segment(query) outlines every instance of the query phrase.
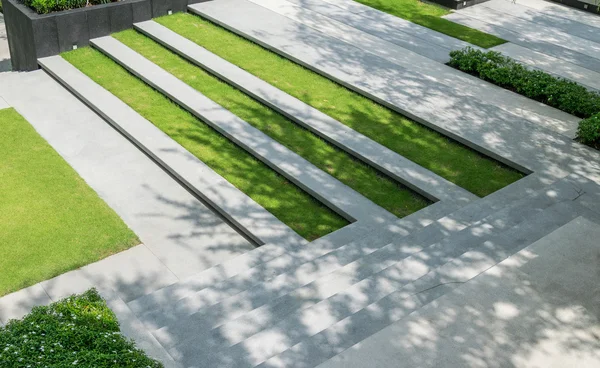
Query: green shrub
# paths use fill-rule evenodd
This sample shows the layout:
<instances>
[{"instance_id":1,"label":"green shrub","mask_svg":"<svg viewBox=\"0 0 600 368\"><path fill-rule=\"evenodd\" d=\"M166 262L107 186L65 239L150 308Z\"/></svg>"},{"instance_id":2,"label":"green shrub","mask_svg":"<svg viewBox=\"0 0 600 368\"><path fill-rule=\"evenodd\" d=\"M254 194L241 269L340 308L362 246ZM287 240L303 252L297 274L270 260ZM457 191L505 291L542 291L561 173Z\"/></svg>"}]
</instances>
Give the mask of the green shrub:
<instances>
[{"instance_id":1,"label":"green shrub","mask_svg":"<svg viewBox=\"0 0 600 368\"><path fill-rule=\"evenodd\" d=\"M577 135L579 140L583 143L600 149L600 112L592 117L582 120L579 125Z\"/></svg>"},{"instance_id":2,"label":"green shrub","mask_svg":"<svg viewBox=\"0 0 600 368\"><path fill-rule=\"evenodd\" d=\"M556 108L582 118L588 118L600 111L600 94L588 90L584 87L574 82L561 78L556 77L542 71L529 69L517 62L494 51L484 52L468 47L464 49L451 52L449 65L463 71L495 84Z\"/></svg>"},{"instance_id":3,"label":"green shrub","mask_svg":"<svg viewBox=\"0 0 600 368\"><path fill-rule=\"evenodd\" d=\"M23 319L10 321L4 328L0 328L0 368L51 367L58 368L67 367L92 368L114 367L137 368L147 367L160 368L162 364L149 358L130 341L121 335L117 319L96 290L92 289L79 296L72 296L48 306L34 308L32 312Z\"/></svg>"},{"instance_id":4,"label":"green shrub","mask_svg":"<svg viewBox=\"0 0 600 368\"><path fill-rule=\"evenodd\" d=\"M84 7L88 5L88 0L24 0L25 5L31 8L39 14L46 14L51 12L68 10L73 9L80 8ZM112 2L119 1L120 0L89 0L89 5L95 5L104 4Z\"/></svg>"}]
</instances>

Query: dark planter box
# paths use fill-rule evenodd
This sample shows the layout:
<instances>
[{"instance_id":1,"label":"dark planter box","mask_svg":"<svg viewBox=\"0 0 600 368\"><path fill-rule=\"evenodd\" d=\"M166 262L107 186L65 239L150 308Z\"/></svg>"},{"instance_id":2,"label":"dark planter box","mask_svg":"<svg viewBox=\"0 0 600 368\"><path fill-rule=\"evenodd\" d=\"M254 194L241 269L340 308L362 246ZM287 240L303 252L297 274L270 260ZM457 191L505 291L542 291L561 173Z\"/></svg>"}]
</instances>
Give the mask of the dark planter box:
<instances>
[{"instance_id":1,"label":"dark planter box","mask_svg":"<svg viewBox=\"0 0 600 368\"><path fill-rule=\"evenodd\" d=\"M127 29L132 28L134 23L149 20L155 17L166 15L169 11L176 12L186 11L187 5L204 0L128 0L112 3L41 15L38 14L17 0L2 0L4 16L13 70L22 71L38 70L37 59L59 54L77 47L87 46L90 39L108 35Z\"/></svg>"},{"instance_id":2,"label":"dark planter box","mask_svg":"<svg viewBox=\"0 0 600 368\"><path fill-rule=\"evenodd\" d=\"M600 6L595 4L591 4L586 2L575 0L551 0L551 1L572 7L596 14L600 14Z\"/></svg>"},{"instance_id":3,"label":"dark planter box","mask_svg":"<svg viewBox=\"0 0 600 368\"><path fill-rule=\"evenodd\" d=\"M452 9L457 10L478 4L488 1L489 0L429 0L433 2Z\"/></svg>"}]
</instances>

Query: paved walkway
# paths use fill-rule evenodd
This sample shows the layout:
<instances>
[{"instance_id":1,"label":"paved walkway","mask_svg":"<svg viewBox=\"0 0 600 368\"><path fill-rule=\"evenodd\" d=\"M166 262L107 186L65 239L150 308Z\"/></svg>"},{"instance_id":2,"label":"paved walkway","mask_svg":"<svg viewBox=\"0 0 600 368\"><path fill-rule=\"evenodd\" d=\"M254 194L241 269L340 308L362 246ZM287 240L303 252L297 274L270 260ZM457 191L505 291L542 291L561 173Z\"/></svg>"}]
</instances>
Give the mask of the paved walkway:
<instances>
[{"instance_id":1,"label":"paved walkway","mask_svg":"<svg viewBox=\"0 0 600 368\"><path fill-rule=\"evenodd\" d=\"M542 0L525 0L514 3L509 0L492 0L478 5L460 10L445 17L446 19L494 34L511 42L493 48L527 65L574 81L594 90L600 89L600 23L595 15Z\"/></svg>"},{"instance_id":2,"label":"paved walkway","mask_svg":"<svg viewBox=\"0 0 600 368\"><path fill-rule=\"evenodd\" d=\"M10 56L6 31L4 24L4 16L0 12L0 72L11 71Z\"/></svg>"}]
</instances>

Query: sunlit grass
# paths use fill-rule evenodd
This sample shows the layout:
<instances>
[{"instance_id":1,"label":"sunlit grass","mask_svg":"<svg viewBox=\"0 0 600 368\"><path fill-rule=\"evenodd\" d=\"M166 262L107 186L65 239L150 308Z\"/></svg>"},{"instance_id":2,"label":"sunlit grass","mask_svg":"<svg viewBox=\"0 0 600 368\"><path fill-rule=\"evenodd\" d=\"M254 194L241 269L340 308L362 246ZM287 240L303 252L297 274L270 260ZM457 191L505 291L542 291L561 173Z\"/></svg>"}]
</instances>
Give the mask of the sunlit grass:
<instances>
[{"instance_id":1,"label":"sunlit grass","mask_svg":"<svg viewBox=\"0 0 600 368\"><path fill-rule=\"evenodd\" d=\"M54 150L33 128L30 124L13 109L0 110L0 202L0 296L9 293L103 258L139 243L137 236L129 229L119 217Z\"/></svg>"},{"instance_id":2,"label":"sunlit grass","mask_svg":"<svg viewBox=\"0 0 600 368\"><path fill-rule=\"evenodd\" d=\"M103 87L118 97L226 179L289 226L300 235L311 241L346 225L347 221L309 195L226 138L152 88L98 51L88 48L84 48L64 53L63 57Z\"/></svg>"},{"instance_id":3,"label":"sunlit grass","mask_svg":"<svg viewBox=\"0 0 600 368\"><path fill-rule=\"evenodd\" d=\"M304 128L300 127L281 115L251 98L235 88L221 81L146 37L132 30L112 35L125 44L199 91L206 96L300 155L334 177L361 193L374 202L401 218L428 205L427 201L388 177L381 174L376 170L353 158L348 154L326 142Z\"/></svg>"},{"instance_id":4,"label":"sunlit grass","mask_svg":"<svg viewBox=\"0 0 600 368\"><path fill-rule=\"evenodd\" d=\"M330 80L199 17L189 14L177 14L156 19L156 21L225 59L308 104L320 110L355 130L454 183L481 197L485 196L523 177L522 174L397 113L372 101Z\"/></svg>"},{"instance_id":5,"label":"sunlit grass","mask_svg":"<svg viewBox=\"0 0 600 368\"><path fill-rule=\"evenodd\" d=\"M449 10L438 5L417 0L354 0L360 3L423 26L481 47L488 48L505 43L506 41L493 35L485 33L475 29L449 21L441 17L445 15L450 14Z\"/></svg>"}]
</instances>

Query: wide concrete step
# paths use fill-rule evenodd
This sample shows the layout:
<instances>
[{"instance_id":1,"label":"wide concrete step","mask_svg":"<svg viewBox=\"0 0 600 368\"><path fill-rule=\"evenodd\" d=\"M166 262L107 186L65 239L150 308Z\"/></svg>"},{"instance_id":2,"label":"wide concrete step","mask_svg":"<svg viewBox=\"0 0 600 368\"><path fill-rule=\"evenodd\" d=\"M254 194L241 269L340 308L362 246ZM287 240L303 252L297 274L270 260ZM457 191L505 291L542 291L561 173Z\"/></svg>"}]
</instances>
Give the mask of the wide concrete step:
<instances>
[{"instance_id":1,"label":"wide concrete step","mask_svg":"<svg viewBox=\"0 0 600 368\"><path fill-rule=\"evenodd\" d=\"M398 362L407 367L475 367L474 356L485 350L486 361L492 365L516 362L522 367L600 367L600 342L596 337L599 326L600 309L594 292L600 280L597 271L598 238L600 234L599 219L583 215L563 226L488 270L424 307L346 350L322 364L318 368L339 368L386 367L397 366ZM303 361L310 351L298 349L297 354L286 356L294 362ZM423 339L415 338L415 334L426 337L427 341L435 341L434 345L422 343ZM571 344L579 340L582 344Z\"/></svg>"},{"instance_id":2,"label":"wide concrete step","mask_svg":"<svg viewBox=\"0 0 600 368\"><path fill-rule=\"evenodd\" d=\"M379 232L374 233L375 240L364 245L365 241L354 241L332 252L323 251L323 246L309 245L324 256L316 258L314 251L307 257L287 254L269 264L262 265L260 271L251 272L247 275L238 275L234 283L250 282L254 289L245 291L241 294L234 293L232 298L225 294L223 302L216 302L214 298L205 298L205 292L214 295L215 291L208 290L195 294L190 294L188 298L176 300L142 317L151 329L159 329L166 345L176 342L186 330L192 332L202 329L203 323L190 323L186 317L193 315L200 317L206 314L209 306L213 311L210 321L214 327L217 320L223 321L233 318L233 314L244 312L259 306L258 300L262 300L263 304L288 292L288 287L297 288L331 272L340 272L358 267L375 272L373 264L383 269L382 265L389 265L419 249L406 244L418 244L422 246L435 243L472 225L474 221L496 211L500 208L509 208L516 197L529 196L532 189L543 185L539 178L529 177L480 201L472 203L445 216L438 211L440 219L427 224L421 220L420 225L426 228L421 231L414 225L401 224L402 220L387 231L393 230L394 238L382 238L383 234ZM265 274L271 275L273 279L258 278ZM386 243L387 239L394 243L377 250ZM406 249L399 250L398 239ZM271 285L283 285L282 289ZM297 284L302 275L302 284ZM218 319L216 313L223 313ZM315 257L315 261L309 261L311 257ZM534 206L542 204L538 201ZM571 188L566 188L568 194ZM444 205L450 211L451 207ZM231 304L236 307L226 307ZM265 273L264 268L270 270ZM172 335L173 330L177 335Z\"/></svg>"},{"instance_id":3,"label":"wide concrete step","mask_svg":"<svg viewBox=\"0 0 600 368\"><path fill-rule=\"evenodd\" d=\"M440 83L446 94L459 97L475 98L486 103L493 101L495 105L510 113L544 126L563 129L558 132L569 131L576 126L579 119L571 115L499 87L413 52L349 25L332 19L327 16L311 10L299 0L299 5L293 4L287 1L269 0L248 0L251 2L325 34L341 40L403 67L406 71L407 79L411 73L413 78L430 79ZM514 108L519 105L519 109Z\"/></svg>"},{"instance_id":4,"label":"wide concrete step","mask_svg":"<svg viewBox=\"0 0 600 368\"><path fill-rule=\"evenodd\" d=\"M503 25L490 18L471 13L455 12L444 17L444 18L460 24L492 34L511 42L522 46L569 62L600 73L600 60L597 58L578 51L581 47L569 46L563 43L557 44L551 38L556 32L552 31L544 34L534 32L538 27L533 27L530 32L522 33L505 24ZM482 16L486 20L480 19Z\"/></svg>"},{"instance_id":5,"label":"wide concrete step","mask_svg":"<svg viewBox=\"0 0 600 368\"><path fill-rule=\"evenodd\" d=\"M490 0L481 6L500 12L537 24L544 27L548 27L565 33L571 35L592 41L596 43L600 43L600 27L587 25L583 23L566 18L543 13L520 3L514 3L510 0Z\"/></svg>"},{"instance_id":6,"label":"wide concrete step","mask_svg":"<svg viewBox=\"0 0 600 368\"><path fill-rule=\"evenodd\" d=\"M155 329L160 327L149 316L156 315L161 319L160 314L175 310L185 314L192 314L195 310L188 311L183 302L211 302L208 300L198 301L198 295L204 295L210 291L203 291L209 287L214 292L218 292L214 285L223 285L228 282L234 284L246 283L248 287L265 280L297 268L304 264L336 251L341 247L348 246L352 243L361 244L369 239L373 239L368 246L373 247L377 244L384 245L388 243L390 238L406 236L427 226L457 209L458 205L451 202L438 202L404 218L389 223L376 225L360 223L355 223L347 226L345 231L337 231L303 246L286 249L282 251L270 244L259 248L230 262L222 267L215 267L214 271L208 270L176 284L162 289L131 302L130 305L134 311L149 323L149 327ZM219 299L218 295L213 294L215 299Z\"/></svg>"},{"instance_id":7,"label":"wide concrete step","mask_svg":"<svg viewBox=\"0 0 600 368\"><path fill-rule=\"evenodd\" d=\"M157 338L166 348L176 345L171 352L177 356L201 359L202 355L239 343L269 326L276 325L280 321L292 318L297 314L309 313L317 305L322 305L324 300L341 301L347 291L367 289L371 286L378 286L378 293L389 293L416 279L494 236L499 232L511 227L529 217L534 217L546 208L561 200L569 200L578 195L574 189L565 183L561 183L550 189L551 195L546 193L534 196L529 200L521 202L511 208L505 209L471 227L452 235L436 237L439 243L429 246L436 238L430 236L416 237L410 236L362 258L320 278L309 284L281 297L271 293L277 289L277 285L267 285L258 291L261 298L267 295L277 297L267 305L264 300L255 304L251 294L230 300L226 305L222 305L197 313L190 319L184 319L154 333ZM417 235L427 232L427 227ZM374 294L384 298L386 294ZM230 318L236 318L229 322L225 321ZM189 340L181 344L184 339Z\"/></svg>"},{"instance_id":8,"label":"wide concrete step","mask_svg":"<svg viewBox=\"0 0 600 368\"><path fill-rule=\"evenodd\" d=\"M359 29L365 32L423 56L441 63L449 62L449 52L455 49L462 49L470 44L413 23L367 7L366 11L359 13L350 12L325 1L317 0L289 0L287 1L315 14L319 14L346 25ZM262 2L254 2L259 5L267 4ZM286 0L278 4L285 6ZM297 16L303 13L296 12Z\"/></svg>"},{"instance_id":9,"label":"wide concrete step","mask_svg":"<svg viewBox=\"0 0 600 368\"><path fill-rule=\"evenodd\" d=\"M569 20L585 24L592 27L600 28L600 19L596 14L592 14L585 11L544 0L520 0L518 4L546 15Z\"/></svg>"},{"instance_id":10,"label":"wide concrete step","mask_svg":"<svg viewBox=\"0 0 600 368\"><path fill-rule=\"evenodd\" d=\"M294 367L314 367L420 308L480 274L518 251L579 216L582 208L570 202L562 202L489 240L425 275L421 278L391 293L387 292L385 283L377 285L365 284L360 288L340 294L335 299L315 306L313 310L307 310L301 315L284 321L270 329L255 335L225 352L228 358L240 359L242 363L230 366L239 367L245 366L282 367L294 361ZM397 280L391 279L390 284L395 284ZM379 293L378 287L385 291Z\"/></svg>"},{"instance_id":11,"label":"wide concrete step","mask_svg":"<svg viewBox=\"0 0 600 368\"><path fill-rule=\"evenodd\" d=\"M164 170L174 177L187 189L210 206L233 224L242 232L258 244L276 244L276 247L294 247L307 242L290 228L239 190L163 132L118 98L100 86L60 56L54 56L38 60L41 66L52 76L142 151L150 157Z\"/></svg>"},{"instance_id":12,"label":"wide concrete step","mask_svg":"<svg viewBox=\"0 0 600 368\"><path fill-rule=\"evenodd\" d=\"M224 81L230 84L293 121L361 160L385 173L420 194L432 200L450 200L458 202L476 199L474 195L378 143L366 137L327 115L214 54L165 27L153 21L146 21L134 25L137 30Z\"/></svg>"},{"instance_id":13,"label":"wide concrete step","mask_svg":"<svg viewBox=\"0 0 600 368\"><path fill-rule=\"evenodd\" d=\"M253 326L255 334L263 326L259 323L266 310L283 318L283 310L289 314L296 309L306 308L347 288L366 279L386 277L391 273L397 272L397 267L404 267L403 259L407 258L411 259L419 255L412 255L425 249L440 249L440 252L460 251L460 247L447 247L458 242L463 247L474 241L478 243L486 236L490 236L519 222L525 217L534 214L560 200L569 199L579 195L570 185L560 182L552 192L552 196L548 196L545 190L532 196L529 200L515 202L468 227L458 226L442 226L440 220L420 231L400 239L393 239L391 243L379 249L365 251L354 246L365 246L361 244L353 244L349 247L342 247L315 262L308 262L292 272L260 283L245 291L225 299L218 303L198 308L193 314L189 314L190 306L185 307L182 313L167 313L159 311L151 316L153 325L166 324L154 333L164 346L170 347L189 339L196 339L199 333L221 326L220 331L228 336L243 336L235 328L243 325L244 333L248 334L250 330L247 326ZM473 241L473 233L477 238ZM462 209L457 212L467 212ZM237 319L247 313L244 317Z\"/></svg>"},{"instance_id":14,"label":"wide concrete step","mask_svg":"<svg viewBox=\"0 0 600 368\"><path fill-rule=\"evenodd\" d=\"M600 73L584 68L580 66L530 49L511 43L508 43L491 48L523 64L566 79L576 82L593 91L600 91Z\"/></svg>"},{"instance_id":15,"label":"wide concrete step","mask_svg":"<svg viewBox=\"0 0 600 368\"><path fill-rule=\"evenodd\" d=\"M91 44L126 69L228 138L311 195L347 219L359 221L391 221L396 217L281 144L200 93L195 89L161 68L114 38L109 36L91 40Z\"/></svg>"},{"instance_id":16,"label":"wide concrete step","mask_svg":"<svg viewBox=\"0 0 600 368\"><path fill-rule=\"evenodd\" d=\"M596 59L600 59L600 45L592 41L585 39L560 31L554 27L549 27L513 16L501 11L494 10L485 4L478 5L480 6L466 8L459 11L461 13L483 21L492 24L509 29L531 39L538 39L539 41L560 46L574 52L586 55Z\"/></svg>"}]
</instances>

